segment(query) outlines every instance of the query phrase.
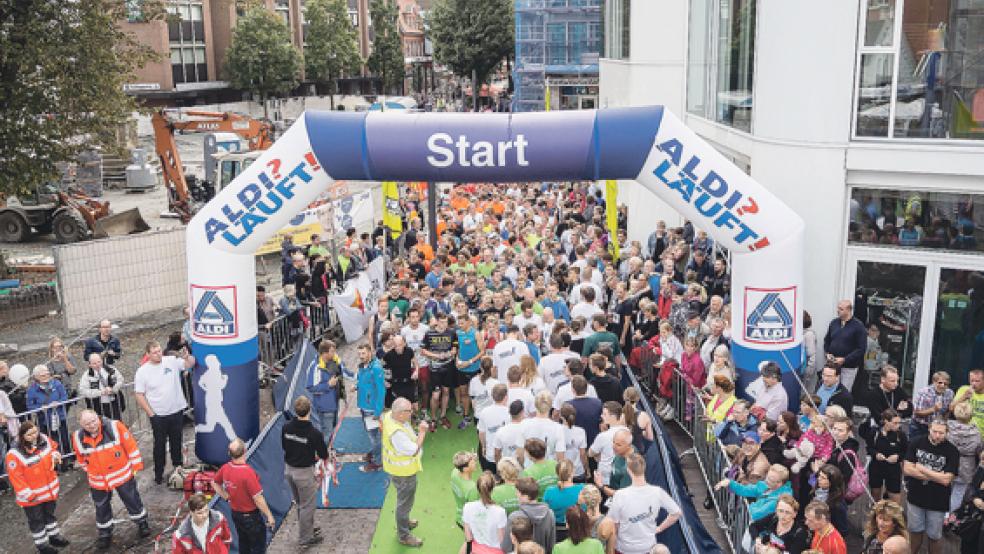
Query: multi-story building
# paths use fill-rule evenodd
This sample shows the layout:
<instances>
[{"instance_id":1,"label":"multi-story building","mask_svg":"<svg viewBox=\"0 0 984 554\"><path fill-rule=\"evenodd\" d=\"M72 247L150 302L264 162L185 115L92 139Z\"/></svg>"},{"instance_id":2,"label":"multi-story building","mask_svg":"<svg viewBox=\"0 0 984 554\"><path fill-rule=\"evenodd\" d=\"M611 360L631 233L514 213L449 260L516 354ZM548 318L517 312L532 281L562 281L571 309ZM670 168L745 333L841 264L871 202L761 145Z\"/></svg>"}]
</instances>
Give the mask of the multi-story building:
<instances>
[{"instance_id":1,"label":"multi-story building","mask_svg":"<svg viewBox=\"0 0 984 554\"><path fill-rule=\"evenodd\" d=\"M758 0L606 0L606 50L600 65L600 107L662 104L682 118L687 125L780 198L806 221L807 247L804 300L821 341L839 298L853 300L857 318L877 330L881 359L869 348L872 366L887 362L901 369L905 389L924 387L933 371L948 370L956 386L966 382L968 369L984 366L984 106L984 3L971 0L843 0L836 2L793 2ZM629 207L630 239L646 241L656 215L672 225L681 221L676 213L635 183L625 183L619 194Z\"/></svg>"},{"instance_id":2,"label":"multi-story building","mask_svg":"<svg viewBox=\"0 0 984 554\"><path fill-rule=\"evenodd\" d=\"M223 65L237 21L244 14L242 5L233 0L166 0L168 16L165 20L146 21L142 19L138 3L120 27L131 33L142 43L150 46L162 55L161 60L152 62L137 70L135 80L127 85L127 90L151 103L166 104L203 103L241 99L241 92L228 88ZM282 17L290 32L292 43L299 48L303 47L306 28L303 0L264 0L264 5ZM368 8L369 0L347 0L348 13L354 27L358 29L360 53L365 60L371 51L371 25ZM361 76L342 83L343 93L361 89Z\"/></svg>"},{"instance_id":3,"label":"multi-story building","mask_svg":"<svg viewBox=\"0 0 984 554\"><path fill-rule=\"evenodd\" d=\"M425 92L433 87L433 59L426 37L424 20L420 3L416 0L397 0L399 13L398 28L404 53L407 75L404 87L406 91Z\"/></svg>"},{"instance_id":4,"label":"multi-story building","mask_svg":"<svg viewBox=\"0 0 984 554\"><path fill-rule=\"evenodd\" d=\"M588 109L597 107L598 87L598 61L602 45L602 0L515 0L516 25L515 29L516 51L515 59L513 111L535 111L548 109Z\"/></svg>"}]
</instances>

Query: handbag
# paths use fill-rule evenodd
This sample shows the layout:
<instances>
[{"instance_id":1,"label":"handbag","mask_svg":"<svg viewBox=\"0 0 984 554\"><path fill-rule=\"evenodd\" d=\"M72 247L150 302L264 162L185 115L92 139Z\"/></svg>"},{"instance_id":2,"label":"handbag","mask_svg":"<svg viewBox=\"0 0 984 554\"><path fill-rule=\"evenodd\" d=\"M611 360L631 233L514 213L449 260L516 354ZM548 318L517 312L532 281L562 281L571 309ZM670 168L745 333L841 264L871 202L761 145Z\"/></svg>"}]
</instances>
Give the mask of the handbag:
<instances>
[{"instance_id":1,"label":"handbag","mask_svg":"<svg viewBox=\"0 0 984 554\"><path fill-rule=\"evenodd\" d=\"M973 499L963 504L945 518L944 523L944 529L961 537L970 537L978 533L984 520L984 511L979 510L974 504Z\"/></svg>"},{"instance_id":2,"label":"handbag","mask_svg":"<svg viewBox=\"0 0 984 554\"><path fill-rule=\"evenodd\" d=\"M861 464L857 455L853 450L843 450L838 459L840 461L846 456L854 467L854 471L847 485L844 497L848 502L852 502L867 493L869 479L863 464Z\"/></svg>"}]
</instances>

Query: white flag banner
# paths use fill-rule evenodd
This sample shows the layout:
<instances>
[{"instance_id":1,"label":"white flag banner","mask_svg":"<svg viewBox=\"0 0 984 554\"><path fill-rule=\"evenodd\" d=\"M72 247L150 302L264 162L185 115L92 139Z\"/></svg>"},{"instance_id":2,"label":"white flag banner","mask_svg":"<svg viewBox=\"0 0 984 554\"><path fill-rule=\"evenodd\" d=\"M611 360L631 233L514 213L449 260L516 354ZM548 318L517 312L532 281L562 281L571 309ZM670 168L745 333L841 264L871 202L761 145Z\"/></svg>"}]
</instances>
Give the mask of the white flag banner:
<instances>
[{"instance_id":1,"label":"white flag banner","mask_svg":"<svg viewBox=\"0 0 984 554\"><path fill-rule=\"evenodd\" d=\"M336 232L343 232L350 228L361 228L373 226L373 203L371 191L367 190L333 201L334 221Z\"/></svg>"},{"instance_id":2,"label":"white flag banner","mask_svg":"<svg viewBox=\"0 0 984 554\"><path fill-rule=\"evenodd\" d=\"M383 259L379 258L371 263L366 271L360 272L358 276L347 281L344 291L340 294L330 296L330 303L336 314L342 327L346 341L351 343L361 338L367 331L371 318L375 313L379 299L385 290L385 268Z\"/></svg>"}]
</instances>

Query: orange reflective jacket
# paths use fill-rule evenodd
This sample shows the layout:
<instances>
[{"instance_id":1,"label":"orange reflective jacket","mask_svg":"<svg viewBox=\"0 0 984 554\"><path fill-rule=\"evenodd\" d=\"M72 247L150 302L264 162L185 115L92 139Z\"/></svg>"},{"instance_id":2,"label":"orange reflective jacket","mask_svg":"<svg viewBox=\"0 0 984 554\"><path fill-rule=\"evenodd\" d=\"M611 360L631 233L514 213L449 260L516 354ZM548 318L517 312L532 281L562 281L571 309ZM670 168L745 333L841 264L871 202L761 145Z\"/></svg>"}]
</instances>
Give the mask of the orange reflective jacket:
<instances>
[{"instance_id":1,"label":"orange reflective jacket","mask_svg":"<svg viewBox=\"0 0 984 554\"><path fill-rule=\"evenodd\" d=\"M122 422L101 417L100 431L95 436L91 436L82 429L77 430L73 435L73 447L78 461L87 473L90 487L97 490L111 491L133 478L136 472L143 469L142 457L130 432Z\"/></svg>"},{"instance_id":2,"label":"orange reflective jacket","mask_svg":"<svg viewBox=\"0 0 984 554\"><path fill-rule=\"evenodd\" d=\"M29 453L19 446L11 449L6 455L5 462L10 483L15 492L15 499L17 504L24 507L34 506L46 502L57 500L60 485L58 477L54 468L55 464L54 456L58 452L56 443L43 434L39 434L37 448Z\"/></svg>"}]
</instances>

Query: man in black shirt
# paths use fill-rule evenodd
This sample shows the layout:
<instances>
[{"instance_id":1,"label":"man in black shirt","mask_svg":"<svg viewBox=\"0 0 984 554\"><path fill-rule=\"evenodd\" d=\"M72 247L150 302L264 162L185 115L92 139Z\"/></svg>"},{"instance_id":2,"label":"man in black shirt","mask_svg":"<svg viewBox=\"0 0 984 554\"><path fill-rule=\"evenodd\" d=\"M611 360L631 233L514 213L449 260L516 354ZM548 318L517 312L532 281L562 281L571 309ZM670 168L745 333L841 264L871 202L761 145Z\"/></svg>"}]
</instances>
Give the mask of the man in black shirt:
<instances>
[{"instance_id":1,"label":"man in black shirt","mask_svg":"<svg viewBox=\"0 0 984 554\"><path fill-rule=\"evenodd\" d=\"M436 420L440 409L440 424L447 429L451 429L451 424L446 416L450 390L457 386L457 374L455 366L455 358L457 347L457 337L455 332L448 329L448 315L439 312L433 317L431 329L425 334L421 351L424 356L429 360L431 393L431 430L436 429Z\"/></svg>"},{"instance_id":2,"label":"man in black shirt","mask_svg":"<svg viewBox=\"0 0 984 554\"><path fill-rule=\"evenodd\" d=\"M412 402L414 411L417 411L416 380L418 375L414 360L415 360L414 351L406 345L405 339L400 335L393 335L392 340L392 348L382 358L383 365L389 376L387 385L388 389L386 397L386 407L390 407L394 399L400 397L406 398Z\"/></svg>"},{"instance_id":3,"label":"man in black shirt","mask_svg":"<svg viewBox=\"0 0 984 554\"><path fill-rule=\"evenodd\" d=\"M323 435L310 422L311 402L306 396L300 396L295 400L293 405L296 418L285 424L282 430L282 446L285 454L286 476L294 501L298 507L298 546L303 548L320 543L323 539L314 528L314 512L317 506L317 497L320 486L313 467L319 460L329 458Z\"/></svg>"},{"instance_id":4,"label":"man in black shirt","mask_svg":"<svg viewBox=\"0 0 984 554\"><path fill-rule=\"evenodd\" d=\"M589 383L594 387L599 399L603 402L612 401L623 403L623 391L620 381L607 371L609 363L608 359L604 354L596 353L590 356L589 361L591 372L591 376Z\"/></svg>"},{"instance_id":5,"label":"man in black shirt","mask_svg":"<svg viewBox=\"0 0 984 554\"><path fill-rule=\"evenodd\" d=\"M906 478L908 510L908 524L912 542L913 552L919 552L924 538L929 538L929 551L935 554L943 551L942 532L944 515L949 509L952 483L958 471L960 454L957 448L946 439L948 427L944 419L936 419L929 425L929 435L918 438L908 446L903 467L903 472Z\"/></svg>"}]
</instances>

